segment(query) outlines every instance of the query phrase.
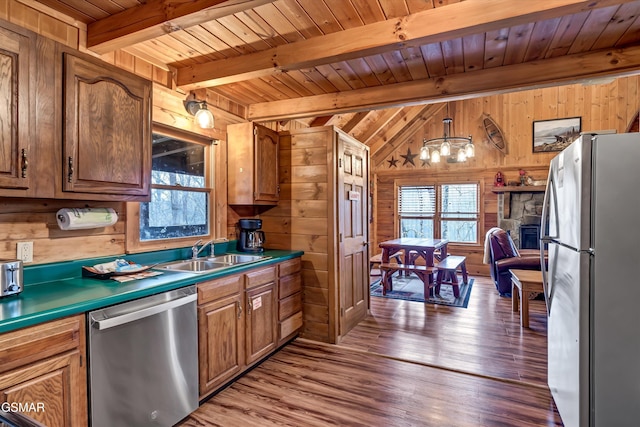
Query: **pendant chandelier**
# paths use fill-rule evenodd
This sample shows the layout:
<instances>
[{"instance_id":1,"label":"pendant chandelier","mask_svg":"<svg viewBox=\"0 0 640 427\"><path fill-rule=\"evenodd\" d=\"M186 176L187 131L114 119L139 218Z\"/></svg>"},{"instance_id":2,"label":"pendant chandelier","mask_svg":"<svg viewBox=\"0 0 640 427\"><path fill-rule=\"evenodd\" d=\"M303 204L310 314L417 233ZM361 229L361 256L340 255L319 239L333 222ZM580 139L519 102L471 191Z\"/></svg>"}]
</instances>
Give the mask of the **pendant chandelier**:
<instances>
[{"instance_id":1,"label":"pendant chandelier","mask_svg":"<svg viewBox=\"0 0 640 427\"><path fill-rule=\"evenodd\" d=\"M448 117L443 119L444 130L443 137L428 139L423 139L423 145L420 150L420 160L429 160L433 163L439 163L442 157L450 157L454 159L458 162L465 162L467 159L475 156L475 147L473 144L471 134L467 137L456 137L450 135L452 118Z\"/></svg>"}]
</instances>

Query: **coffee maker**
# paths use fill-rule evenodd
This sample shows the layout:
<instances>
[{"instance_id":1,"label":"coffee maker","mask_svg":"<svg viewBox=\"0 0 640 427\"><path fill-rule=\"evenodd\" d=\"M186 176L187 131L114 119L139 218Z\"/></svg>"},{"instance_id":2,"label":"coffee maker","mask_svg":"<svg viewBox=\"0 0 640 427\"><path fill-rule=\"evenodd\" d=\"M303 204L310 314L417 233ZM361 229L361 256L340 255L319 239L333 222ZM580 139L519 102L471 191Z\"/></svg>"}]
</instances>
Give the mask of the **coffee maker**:
<instances>
[{"instance_id":1,"label":"coffee maker","mask_svg":"<svg viewBox=\"0 0 640 427\"><path fill-rule=\"evenodd\" d=\"M239 237L237 244L237 250L243 252L264 252L264 247L265 237L264 232L259 229L262 227L262 219L239 219L238 226L240 230Z\"/></svg>"}]
</instances>

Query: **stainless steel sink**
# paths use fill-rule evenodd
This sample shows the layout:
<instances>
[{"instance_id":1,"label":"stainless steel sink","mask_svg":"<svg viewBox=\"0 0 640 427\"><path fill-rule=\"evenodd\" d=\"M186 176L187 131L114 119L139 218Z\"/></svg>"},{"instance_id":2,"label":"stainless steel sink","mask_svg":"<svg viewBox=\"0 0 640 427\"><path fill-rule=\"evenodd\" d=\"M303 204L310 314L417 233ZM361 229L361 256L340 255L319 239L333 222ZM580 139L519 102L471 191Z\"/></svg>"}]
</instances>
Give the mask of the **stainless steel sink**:
<instances>
[{"instance_id":1,"label":"stainless steel sink","mask_svg":"<svg viewBox=\"0 0 640 427\"><path fill-rule=\"evenodd\" d=\"M231 254L226 254L218 256L209 258L207 259L210 261L225 263L234 265L252 262L259 261L270 257L259 255Z\"/></svg>"},{"instance_id":2,"label":"stainless steel sink","mask_svg":"<svg viewBox=\"0 0 640 427\"><path fill-rule=\"evenodd\" d=\"M159 265L155 269L196 273L206 273L230 267L259 261L270 258L269 256L257 255L228 254L207 258L175 261Z\"/></svg>"},{"instance_id":3,"label":"stainless steel sink","mask_svg":"<svg viewBox=\"0 0 640 427\"><path fill-rule=\"evenodd\" d=\"M215 270L225 268L230 266L226 263L215 262L204 259L202 260L186 260L173 262L162 265L155 267L158 269L182 271L192 272L197 273L202 273L209 272Z\"/></svg>"}]
</instances>

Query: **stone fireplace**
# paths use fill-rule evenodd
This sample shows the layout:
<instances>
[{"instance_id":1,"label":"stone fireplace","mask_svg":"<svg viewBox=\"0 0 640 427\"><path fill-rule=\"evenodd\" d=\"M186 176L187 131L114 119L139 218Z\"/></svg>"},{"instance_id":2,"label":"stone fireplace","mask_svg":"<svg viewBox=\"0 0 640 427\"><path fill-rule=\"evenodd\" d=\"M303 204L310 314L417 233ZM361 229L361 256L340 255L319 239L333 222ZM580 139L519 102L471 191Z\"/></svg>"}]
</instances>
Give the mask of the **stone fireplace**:
<instances>
[{"instance_id":1,"label":"stone fireplace","mask_svg":"<svg viewBox=\"0 0 640 427\"><path fill-rule=\"evenodd\" d=\"M544 197L544 192L536 191L523 191L519 192L509 192L498 194L498 227L508 231L517 248L521 249L524 242L526 248L536 248L537 242L537 236L539 236L539 227L541 219Z\"/></svg>"}]
</instances>

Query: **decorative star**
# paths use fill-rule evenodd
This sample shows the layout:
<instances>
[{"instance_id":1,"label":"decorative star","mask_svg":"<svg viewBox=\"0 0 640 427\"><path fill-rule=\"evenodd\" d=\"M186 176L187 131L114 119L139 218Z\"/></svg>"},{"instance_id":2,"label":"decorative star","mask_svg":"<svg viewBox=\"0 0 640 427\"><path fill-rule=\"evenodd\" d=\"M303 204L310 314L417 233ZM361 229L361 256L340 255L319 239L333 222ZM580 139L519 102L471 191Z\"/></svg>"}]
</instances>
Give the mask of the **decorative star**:
<instances>
[{"instance_id":1,"label":"decorative star","mask_svg":"<svg viewBox=\"0 0 640 427\"><path fill-rule=\"evenodd\" d=\"M417 154L412 154L411 151L410 146L407 150L407 154L406 155L402 155L400 156L404 158L403 166L407 164L407 163L411 163L415 167L414 158L418 156Z\"/></svg>"},{"instance_id":2,"label":"decorative star","mask_svg":"<svg viewBox=\"0 0 640 427\"><path fill-rule=\"evenodd\" d=\"M428 159L421 160L422 164L421 163L421 167L430 166L430 163Z\"/></svg>"},{"instance_id":3,"label":"decorative star","mask_svg":"<svg viewBox=\"0 0 640 427\"><path fill-rule=\"evenodd\" d=\"M393 155L392 158L390 160L386 160L389 162L389 168L393 167L397 167L397 162L399 162L399 159L395 159Z\"/></svg>"}]
</instances>

